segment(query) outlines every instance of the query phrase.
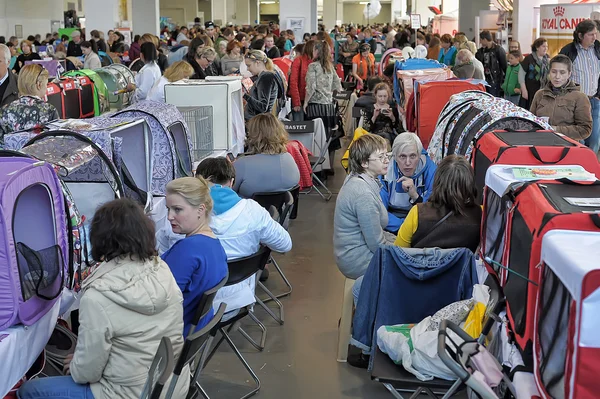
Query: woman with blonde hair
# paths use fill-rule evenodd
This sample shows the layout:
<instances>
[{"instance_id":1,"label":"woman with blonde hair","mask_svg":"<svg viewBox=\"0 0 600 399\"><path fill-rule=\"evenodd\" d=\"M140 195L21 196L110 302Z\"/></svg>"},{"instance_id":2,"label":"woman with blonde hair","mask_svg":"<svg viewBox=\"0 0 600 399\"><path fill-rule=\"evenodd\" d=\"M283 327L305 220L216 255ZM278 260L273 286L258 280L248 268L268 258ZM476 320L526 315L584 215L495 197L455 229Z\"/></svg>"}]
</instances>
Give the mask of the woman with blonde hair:
<instances>
[{"instance_id":1,"label":"woman with blonde hair","mask_svg":"<svg viewBox=\"0 0 600 399\"><path fill-rule=\"evenodd\" d=\"M184 61L177 61L169 67L150 91L148 95L148 100L160 102L165 102L164 86L169 83L176 82L183 79L189 79L194 74L194 70L188 62Z\"/></svg>"},{"instance_id":2,"label":"woman with blonde hair","mask_svg":"<svg viewBox=\"0 0 600 399\"><path fill-rule=\"evenodd\" d=\"M273 61L269 59L265 53L259 50L250 50L246 55L244 61L248 70L252 75L257 77L252 88L249 93L244 93L244 99L247 102L244 115L245 120L248 121L257 115L265 113L277 112L285 105L280 100L279 104L277 100L285 98L285 85L281 78L275 71Z\"/></svg>"},{"instance_id":3,"label":"woman with blonde hair","mask_svg":"<svg viewBox=\"0 0 600 399\"><path fill-rule=\"evenodd\" d=\"M193 62L190 63L194 70L194 75L193 73L192 79L204 79L208 76L212 75L210 71L209 72L209 67L214 63L217 56L216 50L214 48L210 47L205 44L203 47L197 47L197 48L194 54Z\"/></svg>"},{"instance_id":4,"label":"woman with blonde hair","mask_svg":"<svg viewBox=\"0 0 600 399\"><path fill-rule=\"evenodd\" d=\"M177 242L162 255L162 259L167 263L183 295L183 307L184 335L187 334L203 293L217 285L228 273L227 257L221 244L209 226L209 220L213 205L208 183L201 177L185 177L174 180L167 184L166 191L166 205L168 212L168 220L174 233L184 235L185 238ZM213 316L212 309L208 315L198 323L196 331L200 329L210 321Z\"/></svg>"},{"instance_id":5,"label":"woman with blonde hair","mask_svg":"<svg viewBox=\"0 0 600 399\"><path fill-rule=\"evenodd\" d=\"M247 124L247 136L246 143L248 150L246 154L235 161L236 178L233 187L234 191L238 192L243 198L251 198L255 192L267 192L286 191L297 185L300 179L299 170L293 158L287 151L286 147L288 136L281 122L273 114L267 113L254 116Z\"/></svg>"},{"instance_id":6,"label":"woman with blonde hair","mask_svg":"<svg viewBox=\"0 0 600 399\"><path fill-rule=\"evenodd\" d=\"M4 144L4 135L22 130L40 128L46 123L59 118L58 112L54 106L44 101L49 74L47 70L40 65L36 64L24 65L18 79L17 85L19 93L19 98L0 109L0 149Z\"/></svg>"}]
</instances>

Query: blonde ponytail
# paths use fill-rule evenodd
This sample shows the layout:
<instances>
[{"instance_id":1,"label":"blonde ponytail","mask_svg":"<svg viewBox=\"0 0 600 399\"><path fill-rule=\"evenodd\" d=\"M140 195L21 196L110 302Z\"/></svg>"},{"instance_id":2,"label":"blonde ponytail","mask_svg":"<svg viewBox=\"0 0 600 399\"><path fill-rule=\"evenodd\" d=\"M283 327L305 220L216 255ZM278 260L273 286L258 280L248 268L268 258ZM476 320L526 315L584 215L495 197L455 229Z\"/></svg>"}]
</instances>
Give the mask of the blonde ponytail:
<instances>
[{"instance_id":1,"label":"blonde ponytail","mask_svg":"<svg viewBox=\"0 0 600 399\"><path fill-rule=\"evenodd\" d=\"M266 70L273 72L275 69L274 70L274 65L271 59L269 58L266 59L265 64Z\"/></svg>"}]
</instances>

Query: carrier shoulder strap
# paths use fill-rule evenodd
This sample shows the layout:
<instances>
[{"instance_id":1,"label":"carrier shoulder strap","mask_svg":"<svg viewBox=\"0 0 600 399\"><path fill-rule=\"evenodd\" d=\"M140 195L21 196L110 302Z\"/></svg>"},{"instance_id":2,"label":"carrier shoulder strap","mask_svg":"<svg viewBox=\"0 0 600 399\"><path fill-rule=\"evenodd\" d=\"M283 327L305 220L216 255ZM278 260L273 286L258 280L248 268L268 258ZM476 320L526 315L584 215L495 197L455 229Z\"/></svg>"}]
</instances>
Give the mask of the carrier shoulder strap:
<instances>
[{"instance_id":1,"label":"carrier shoulder strap","mask_svg":"<svg viewBox=\"0 0 600 399\"><path fill-rule=\"evenodd\" d=\"M537 160L543 164L556 164L563 160L567 155L569 152L571 147L564 147L560 156L558 160L554 161L546 161L542 159L536 147L532 146L528 148L532 154Z\"/></svg>"},{"instance_id":2,"label":"carrier shoulder strap","mask_svg":"<svg viewBox=\"0 0 600 399\"><path fill-rule=\"evenodd\" d=\"M442 218L426 233L424 237L419 240L416 244L412 245L410 245L414 248L418 248L419 244L425 240L428 236L446 220L453 215L453 211L450 211Z\"/></svg>"}]
</instances>

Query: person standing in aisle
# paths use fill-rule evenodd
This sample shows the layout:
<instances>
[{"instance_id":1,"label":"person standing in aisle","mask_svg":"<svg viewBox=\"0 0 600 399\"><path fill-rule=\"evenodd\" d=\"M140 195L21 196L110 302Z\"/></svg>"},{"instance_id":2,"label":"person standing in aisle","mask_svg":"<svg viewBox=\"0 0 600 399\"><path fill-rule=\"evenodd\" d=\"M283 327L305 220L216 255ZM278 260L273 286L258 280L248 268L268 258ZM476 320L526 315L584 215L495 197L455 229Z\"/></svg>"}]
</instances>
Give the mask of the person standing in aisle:
<instances>
[{"instance_id":1,"label":"person standing in aisle","mask_svg":"<svg viewBox=\"0 0 600 399\"><path fill-rule=\"evenodd\" d=\"M489 85L486 89L491 94L497 97L501 97L502 95L501 86L504 81L504 77L507 66L506 54L503 48L495 43L490 32L488 31L481 31L480 36L481 47L477 52L475 56L484 66L484 72L485 78Z\"/></svg>"},{"instance_id":2,"label":"person standing in aisle","mask_svg":"<svg viewBox=\"0 0 600 399\"><path fill-rule=\"evenodd\" d=\"M561 49L560 53L569 57L573 64L573 68L571 80L581 86L581 91L587 95L591 105L591 110L593 125L591 135L585 140L585 144L596 153L600 148L600 101L599 97L600 93L599 87L600 67L600 42L597 41L598 30L594 21L588 19L580 22L575 29L573 42L567 45Z\"/></svg>"},{"instance_id":3,"label":"person standing in aisle","mask_svg":"<svg viewBox=\"0 0 600 399\"><path fill-rule=\"evenodd\" d=\"M540 89L545 87L548 81L549 63L550 59L548 55L548 44L546 38L538 38L533 43L531 47L532 51L529 55L527 55L521 63L521 69L519 75L519 81L521 88L521 100L520 104L524 109L529 109L535 95Z\"/></svg>"},{"instance_id":4,"label":"person standing in aisle","mask_svg":"<svg viewBox=\"0 0 600 399\"><path fill-rule=\"evenodd\" d=\"M508 56L508 60L509 64L507 68L504 82L501 88L504 93L504 98L509 101L518 106L520 101L521 91L519 80L519 76L521 67L520 65L521 53L517 50L511 50Z\"/></svg>"}]
</instances>

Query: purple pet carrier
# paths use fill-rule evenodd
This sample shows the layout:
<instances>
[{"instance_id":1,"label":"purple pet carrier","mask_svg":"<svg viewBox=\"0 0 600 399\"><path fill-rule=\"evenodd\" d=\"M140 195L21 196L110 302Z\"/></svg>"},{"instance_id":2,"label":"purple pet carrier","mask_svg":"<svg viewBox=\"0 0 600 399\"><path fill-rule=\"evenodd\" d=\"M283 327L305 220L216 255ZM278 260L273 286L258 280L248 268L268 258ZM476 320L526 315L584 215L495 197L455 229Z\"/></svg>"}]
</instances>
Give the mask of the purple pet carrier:
<instances>
[{"instance_id":1,"label":"purple pet carrier","mask_svg":"<svg viewBox=\"0 0 600 399\"><path fill-rule=\"evenodd\" d=\"M59 180L51 164L23 157L0 157L0 234L2 238L0 246L0 331L16 324L32 325L50 310L61 294L68 272L68 241L64 200Z\"/></svg>"}]
</instances>

